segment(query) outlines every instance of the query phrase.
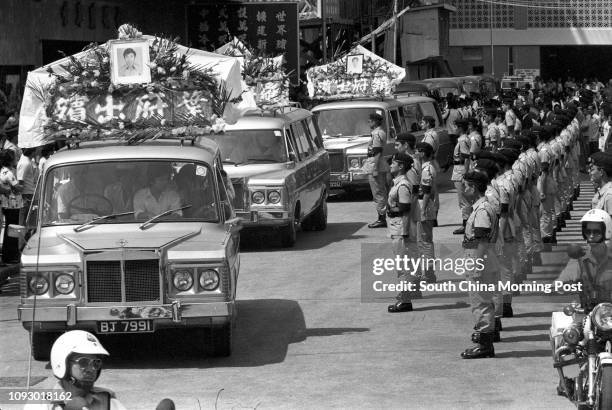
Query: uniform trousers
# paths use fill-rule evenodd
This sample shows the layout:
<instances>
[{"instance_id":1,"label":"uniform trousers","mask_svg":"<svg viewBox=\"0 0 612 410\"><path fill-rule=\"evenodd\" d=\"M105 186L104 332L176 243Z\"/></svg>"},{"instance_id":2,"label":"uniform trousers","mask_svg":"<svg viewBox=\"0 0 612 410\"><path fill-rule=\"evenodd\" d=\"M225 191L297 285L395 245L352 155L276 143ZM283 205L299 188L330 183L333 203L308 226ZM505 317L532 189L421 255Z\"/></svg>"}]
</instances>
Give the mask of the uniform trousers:
<instances>
[{"instance_id":1,"label":"uniform trousers","mask_svg":"<svg viewBox=\"0 0 612 410\"><path fill-rule=\"evenodd\" d=\"M471 206L471 202L466 198L464 191L464 186L462 181L454 181L454 186L457 191L458 203L461 210L462 220L467 220L472 212Z\"/></svg>"},{"instance_id":2,"label":"uniform trousers","mask_svg":"<svg viewBox=\"0 0 612 410\"><path fill-rule=\"evenodd\" d=\"M505 284L513 284L518 271L518 243L513 239L506 239L503 245L498 244L498 263L499 281ZM511 303L512 299L512 292L504 290L503 292L498 289L495 293L494 299L495 311L495 316L502 316L503 308L503 303Z\"/></svg>"},{"instance_id":3,"label":"uniform trousers","mask_svg":"<svg viewBox=\"0 0 612 410\"><path fill-rule=\"evenodd\" d=\"M394 254L399 256L403 259L405 255L410 257L414 256L415 241L410 239L410 237L406 235L391 235L392 242L392 246ZM412 282L416 281L415 272L409 272L398 269L397 274L399 279L403 281ZM412 292L408 291L400 291L397 296L396 299L400 302L404 303L411 302L411 298Z\"/></svg>"},{"instance_id":4,"label":"uniform trousers","mask_svg":"<svg viewBox=\"0 0 612 410\"><path fill-rule=\"evenodd\" d=\"M387 184L387 172L379 173L375 176L369 174L368 178L373 198L376 208L378 215L385 215L386 211L388 191Z\"/></svg>"},{"instance_id":5,"label":"uniform trousers","mask_svg":"<svg viewBox=\"0 0 612 410\"><path fill-rule=\"evenodd\" d=\"M555 196L549 195L541 202L541 210L540 227L541 233L543 237L552 237L554 232L555 209L554 202L555 204L554 197Z\"/></svg>"},{"instance_id":6,"label":"uniform trousers","mask_svg":"<svg viewBox=\"0 0 612 410\"><path fill-rule=\"evenodd\" d=\"M431 259L435 258L435 253L433 239L433 220L424 220L419 223L419 234L418 249L420 254L427 258Z\"/></svg>"},{"instance_id":7,"label":"uniform trousers","mask_svg":"<svg viewBox=\"0 0 612 410\"><path fill-rule=\"evenodd\" d=\"M480 284L492 284L496 285L498 280L497 265L497 260L495 252L488 252L487 257L484 264L485 268L481 271L477 271L475 268L467 271L466 276L470 282L469 297L474 323L474 330L483 333L490 333L494 332L495 326L495 315L494 296L495 292L477 287ZM466 259L476 259L476 249L465 249L464 254Z\"/></svg>"}]
</instances>

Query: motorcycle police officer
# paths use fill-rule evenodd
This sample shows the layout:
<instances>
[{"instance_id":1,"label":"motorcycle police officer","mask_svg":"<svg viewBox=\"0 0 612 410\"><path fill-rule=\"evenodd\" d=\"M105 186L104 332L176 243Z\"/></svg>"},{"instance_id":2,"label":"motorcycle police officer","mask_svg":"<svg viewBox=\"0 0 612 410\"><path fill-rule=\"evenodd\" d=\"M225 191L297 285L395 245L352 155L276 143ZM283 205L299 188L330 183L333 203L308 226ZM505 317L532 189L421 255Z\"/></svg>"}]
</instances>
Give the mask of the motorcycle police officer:
<instances>
[{"instance_id":1,"label":"motorcycle police officer","mask_svg":"<svg viewBox=\"0 0 612 410\"><path fill-rule=\"evenodd\" d=\"M88 332L80 330L74 330L63 334L53 344L50 355L50 364L53 373L58 380L53 389L67 394L71 398L40 404L27 404L23 409L28 410L51 410L67 408L97 410L125 410L125 408L117 398L114 392L104 388L94 387L94 383L100 376L104 357L110 355L94 335Z\"/></svg>"},{"instance_id":2,"label":"motorcycle police officer","mask_svg":"<svg viewBox=\"0 0 612 410\"><path fill-rule=\"evenodd\" d=\"M596 191L591 203L592 209L601 209L612 215L612 155L602 152L596 152L591 156L592 164L590 168L590 179L594 186Z\"/></svg>"},{"instance_id":3,"label":"motorcycle police officer","mask_svg":"<svg viewBox=\"0 0 612 410\"><path fill-rule=\"evenodd\" d=\"M478 289L479 284L495 284L497 280L497 261L495 250L492 246L496 239L497 217L493 208L486 199L484 195L489 180L482 172L474 171L469 171L464 177L465 190L466 194L473 202L473 209L467 221L463 241L464 255L466 259L480 259L483 263L485 269L479 270L475 268L467 272L467 277L474 287L470 286L469 297L475 324L472 339L475 345L465 350L460 356L465 359L471 359L495 356L493 344L495 336L495 309L493 301L494 292Z\"/></svg>"}]
</instances>

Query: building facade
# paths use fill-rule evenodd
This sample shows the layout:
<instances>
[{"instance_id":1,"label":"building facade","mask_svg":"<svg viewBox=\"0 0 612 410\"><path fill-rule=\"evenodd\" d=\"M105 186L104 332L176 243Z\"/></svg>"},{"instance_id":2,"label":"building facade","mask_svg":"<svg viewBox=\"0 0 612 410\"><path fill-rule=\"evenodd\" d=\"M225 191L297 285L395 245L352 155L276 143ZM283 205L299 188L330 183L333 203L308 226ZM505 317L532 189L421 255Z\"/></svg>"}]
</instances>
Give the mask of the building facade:
<instances>
[{"instance_id":1,"label":"building facade","mask_svg":"<svg viewBox=\"0 0 612 410\"><path fill-rule=\"evenodd\" d=\"M505 1L455 0L457 11L450 16L450 46L447 58L456 76L484 73L492 73L497 77L507 74L512 75L515 69L539 69L543 78L565 78L570 76L581 79L595 77L604 80L612 79L612 67L609 63L609 58L612 54L612 0L564 0L558 1L536 0L531 1L519 0Z\"/></svg>"}]
</instances>

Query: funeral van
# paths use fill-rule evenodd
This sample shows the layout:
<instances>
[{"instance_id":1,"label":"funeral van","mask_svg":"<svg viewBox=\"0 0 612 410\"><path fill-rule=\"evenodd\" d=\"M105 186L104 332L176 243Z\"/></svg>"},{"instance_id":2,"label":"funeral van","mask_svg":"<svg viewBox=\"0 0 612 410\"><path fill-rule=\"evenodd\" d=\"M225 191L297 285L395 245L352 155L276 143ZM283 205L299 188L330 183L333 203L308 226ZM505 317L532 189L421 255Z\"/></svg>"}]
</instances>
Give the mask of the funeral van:
<instances>
[{"instance_id":1,"label":"funeral van","mask_svg":"<svg viewBox=\"0 0 612 410\"><path fill-rule=\"evenodd\" d=\"M255 109L248 111L234 124L226 126L223 134L209 136L220 146L224 168L231 179L235 194L233 203L237 216L241 219L245 229L272 229L278 231L282 247L290 247L295 244L299 227L304 230L325 230L327 225L327 198L329 189L330 167L328 154L324 148L322 138L310 111L295 107L281 107L271 110Z\"/></svg>"},{"instance_id":2,"label":"funeral van","mask_svg":"<svg viewBox=\"0 0 612 410\"><path fill-rule=\"evenodd\" d=\"M331 170L330 179L330 189L337 191L342 190L348 192L369 189L368 175L362 169L367 157L367 147L371 137L368 119L370 114L377 113L383 117L382 127L387 136L387 143L383 150L383 156L390 157L395 151L395 138L402 133L412 133L418 142L425 136L419 125L424 116L432 116L436 123L435 129L441 139L437 155L438 162L443 169L452 165L452 153L453 147L443 123L438 105L434 99L423 96L398 96L394 98L378 99L359 99L331 102L318 105L312 109L316 124L322 133L324 145L329 154Z\"/></svg>"},{"instance_id":3,"label":"funeral van","mask_svg":"<svg viewBox=\"0 0 612 410\"><path fill-rule=\"evenodd\" d=\"M132 145L115 141L82 142L71 149L63 149L48 160L38 182L25 226L9 225L11 237L28 238L21 257L21 297L17 315L24 328L33 332L32 355L37 360L48 359L51 345L57 336L68 330L81 329L103 335L122 335L182 330L192 332L196 351L208 355L228 356L231 351L232 333L236 315L235 298L240 265L239 242L240 219L236 218L226 187L226 179L218 145L206 139L159 139Z\"/></svg>"}]
</instances>

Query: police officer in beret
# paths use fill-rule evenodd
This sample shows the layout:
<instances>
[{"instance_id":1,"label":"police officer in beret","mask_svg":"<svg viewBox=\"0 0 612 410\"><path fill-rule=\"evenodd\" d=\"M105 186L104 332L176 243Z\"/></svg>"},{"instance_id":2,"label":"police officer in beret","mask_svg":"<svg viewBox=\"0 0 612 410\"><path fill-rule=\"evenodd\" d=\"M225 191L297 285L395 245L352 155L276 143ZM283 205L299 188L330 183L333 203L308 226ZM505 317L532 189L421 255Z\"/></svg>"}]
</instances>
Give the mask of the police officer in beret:
<instances>
[{"instance_id":1,"label":"police officer in beret","mask_svg":"<svg viewBox=\"0 0 612 410\"><path fill-rule=\"evenodd\" d=\"M429 143L421 142L416 145L417 151L417 156L422 161L421 183L421 190L423 197L421 205L421 222L419 232L420 236L419 247L422 255L427 258L434 259L435 255L433 239L433 230L439 207L439 196L437 187L438 173L436 168L433 163L433 148ZM425 275L425 280L431 283L436 281L435 273L432 267L428 266Z\"/></svg>"},{"instance_id":2,"label":"police officer in beret","mask_svg":"<svg viewBox=\"0 0 612 410\"><path fill-rule=\"evenodd\" d=\"M474 322L474 332L471 337L474 345L466 349L460 356L465 359L472 359L490 357L494 357L495 319L495 307L493 301L493 292L475 286L481 284L495 284L497 280L497 259L493 245L495 241L495 228L497 224L497 217L493 208L484 195L489 181L483 172L469 171L464 177L465 193L473 202L473 209L467 221L463 241L464 255L466 259L480 260L485 268L481 270L474 268L466 273L467 278L474 286L470 286L469 296Z\"/></svg>"},{"instance_id":3,"label":"police officer in beret","mask_svg":"<svg viewBox=\"0 0 612 410\"><path fill-rule=\"evenodd\" d=\"M465 225L471 211L471 204L464 195L463 188L463 177L470 168L470 163L471 159L470 152L470 139L468 135L468 121L464 119L460 119L455 122L460 134L454 149L453 160L454 166L451 178L457 191L458 204L461 211L462 221L462 227L455 230L452 234L464 234Z\"/></svg>"},{"instance_id":4,"label":"police officer in beret","mask_svg":"<svg viewBox=\"0 0 612 410\"><path fill-rule=\"evenodd\" d=\"M386 227L387 175L389 171L389 166L383 155L383 151L387 141L387 137L385 132L382 128L383 118L381 114L377 113L371 113L368 122L371 129L371 138L368 147L368 157L367 162L370 168L369 181L377 213L377 220L368 225L369 228L377 228Z\"/></svg>"},{"instance_id":5,"label":"police officer in beret","mask_svg":"<svg viewBox=\"0 0 612 410\"><path fill-rule=\"evenodd\" d=\"M406 177L412 186L412 196L410 216L409 220L410 224L409 234L410 238L419 240L418 225L420 224L421 216L421 211L419 201L419 192L421 177L421 160L417 156L415 152L416 146L416 138L413 134L407 133L400 133L396 139L395 147L397 152L409 155L413 160L413 164L406 173Z\"/></svg>"},{"instance_id":6,"label":"police officer in beret","mask_svg":"<svg viewBox=\"0 0 612 410\"><path fill-rule=\"evenodd\" d=\"M407 248L409 243L416 243L416 238L410 238L410 219L413 191L413 187L406 176L407 171L412 168L413 160L410 156L404 153L396 153L392 158L390 169L391 174L393 178L393 184L389 191L387 203L387 226L389 235L391 238L395 255L402 257L410 253ZM388 306L388 312L393 313L412 311L413 308L410 297L410 292L403 291L398 294L396 303ZM398 277L409 282L417 280L407 272L398 271Z\"/></svg>"}]
</instances>

